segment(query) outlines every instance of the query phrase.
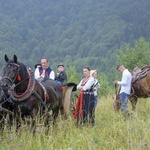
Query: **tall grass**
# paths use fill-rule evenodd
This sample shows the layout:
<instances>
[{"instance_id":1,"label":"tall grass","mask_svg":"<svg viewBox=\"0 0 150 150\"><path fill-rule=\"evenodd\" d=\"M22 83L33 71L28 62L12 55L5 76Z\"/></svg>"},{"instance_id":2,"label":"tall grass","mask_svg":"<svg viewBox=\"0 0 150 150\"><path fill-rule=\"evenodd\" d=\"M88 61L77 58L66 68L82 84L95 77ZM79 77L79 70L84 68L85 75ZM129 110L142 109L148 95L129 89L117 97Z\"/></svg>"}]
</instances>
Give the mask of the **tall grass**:
<instances>
[{"instance_id":1,"label":"tall grass","mask_svg":"<svg viewBox=\"0 0 150 150\"><path fill-rule=\"evenodd\" d=\"M150 99L140 99L138 102L136 111L131 113L133 113L133 118L128 118L124 116L121 112L114 112L113 107L113 102L111 96L107 97L103 97L99 99L98 105L96 109L96 113L95 120L96 121L95 126L84 126L77 128L76 125L76 121L72 119L64 120L59 119L57 126L51 127L48 135L45 135L45 131L44 127L40 126L40 130L36 132L34 137L26 125L24 126L17 135L14 128L10 131L6 128L4 132L4 135L0 137L0 150L146 150L150 149ZM129 109L131 109L129 102Z\"/></svg>"}]
</instances>

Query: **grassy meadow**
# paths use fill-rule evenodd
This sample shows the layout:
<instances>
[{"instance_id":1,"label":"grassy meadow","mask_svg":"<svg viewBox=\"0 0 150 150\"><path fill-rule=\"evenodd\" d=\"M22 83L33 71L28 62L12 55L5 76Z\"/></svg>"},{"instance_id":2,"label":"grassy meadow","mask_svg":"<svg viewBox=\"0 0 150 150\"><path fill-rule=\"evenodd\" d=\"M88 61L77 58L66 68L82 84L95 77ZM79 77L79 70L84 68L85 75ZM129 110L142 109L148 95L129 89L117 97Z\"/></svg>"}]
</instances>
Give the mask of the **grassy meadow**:
<instances>
[{"instance_id":1,"label":"grassy meadow","mask_svg":"<svg viewBox=\"0 0 150 150\"><path fill-rule=\"evenodd\" d=\"M37 129L35 136L33 136L27 126L23 126L17 135L14 128L10 131L5 127L4 135L0 137L0 150L146 150L150 149L150 99L140 99L138 102L136 112L132 112L133 114L133 119L125 118L121 112L114 112L113 108L113 104L112 97L108 96L109 97L100 97L96 110L95 127L89 126L84 126L77 128L76 125L76 121L71 118L64 121L59 118L56 126L51 127L48 135L45 135L45 131L44 127L40 126ZM128 106L131 111L131 106L129 101Z\"/></svg>"}]
</instances>

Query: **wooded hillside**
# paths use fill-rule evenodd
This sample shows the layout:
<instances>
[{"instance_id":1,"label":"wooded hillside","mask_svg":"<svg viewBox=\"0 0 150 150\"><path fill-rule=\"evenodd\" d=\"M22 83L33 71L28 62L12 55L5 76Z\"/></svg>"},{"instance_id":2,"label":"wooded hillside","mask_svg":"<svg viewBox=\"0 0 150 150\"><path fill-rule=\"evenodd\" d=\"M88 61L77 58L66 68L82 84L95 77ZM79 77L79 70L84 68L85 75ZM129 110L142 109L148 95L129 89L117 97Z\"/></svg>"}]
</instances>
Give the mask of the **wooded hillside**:
<instances>
[{"instance_id":1,"label":"wooded hillside","mask_svg":"<svg viewBox=\"0 0 150 150\"><path fill-rule=\"evenodd\" d=\"M83 66L89 66L94 69L98 69L99 72L103 72L107 74L109 78L113 78L113 74L114 66L116 69L116 55L118 52L118 48L122 47L126 43L133 44L134 41L143 36L146 40L150 40L150 10L149 12L150 4L150 0L71 0L28 0L24 1L16 0L15 1L9 0L0 0L0 60L1 58L0 66L4 66L4 60L3 58L5 53L12 57L15 53L18 57L18 59L33 69L35 64L39 62L42 57L49 59L52 67L55 70L58 63L63 62L67 68L74 65L78 72L81 72Z\"/></svg>"}]
</instances>

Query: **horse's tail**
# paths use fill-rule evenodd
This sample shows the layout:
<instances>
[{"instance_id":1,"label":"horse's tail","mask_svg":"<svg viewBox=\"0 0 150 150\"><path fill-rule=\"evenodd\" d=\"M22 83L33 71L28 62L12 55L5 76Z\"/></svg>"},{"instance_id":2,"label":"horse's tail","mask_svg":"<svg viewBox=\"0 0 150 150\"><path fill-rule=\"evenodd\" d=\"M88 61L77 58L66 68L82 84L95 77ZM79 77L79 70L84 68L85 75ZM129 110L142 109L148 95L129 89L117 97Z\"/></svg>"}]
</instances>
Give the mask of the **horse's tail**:
<instances>
[{"instance_id":1,"label":"horse's tail","mask_svg":"<svg viewBox=\"0 0 150 150\"><path fill-rule=\"evenodd\" d=\"M75 91L76 89L76 84L74 83L69 83L71 84L67 84L67 88L65 94L64 95L63 104L65 115L67 118L72 114L70 114L71 112L71 106L70 108L71 104L71 100L69 99L71 99L71 95L72 91Z\"/></svg>"}]
</instances>

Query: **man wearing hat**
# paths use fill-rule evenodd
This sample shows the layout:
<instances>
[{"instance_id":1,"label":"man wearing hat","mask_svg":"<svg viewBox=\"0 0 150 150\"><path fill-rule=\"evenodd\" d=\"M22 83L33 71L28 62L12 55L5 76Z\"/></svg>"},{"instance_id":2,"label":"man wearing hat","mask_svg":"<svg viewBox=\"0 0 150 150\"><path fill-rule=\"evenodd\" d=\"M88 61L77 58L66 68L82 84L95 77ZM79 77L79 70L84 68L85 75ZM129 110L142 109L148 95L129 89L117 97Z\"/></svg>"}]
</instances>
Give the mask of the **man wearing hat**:
<instances>
[{"instance_id":1,"label":"man wearing hat","mask_svg":"<svg viewBox=\"0 0 150 150\"><path fill-rule=\"evenodd\" d=\"M64 69L64 65L62 64L58 64L57 69L58 67L58 73L57 73L55 78L56 82L62 86L66 84L67 83L65 83L67 79L67 75Z\"/></svg>"},{"instance_id":2,"label":"man wearing hat","mask_svg":"<svg viewBox=\"0 0 150 150\"><path fill-rule=\"evenodd\" d=\"M35 69L41 67L41 64L39 63L35 65Z\"/></svg>"}]
</instances>

